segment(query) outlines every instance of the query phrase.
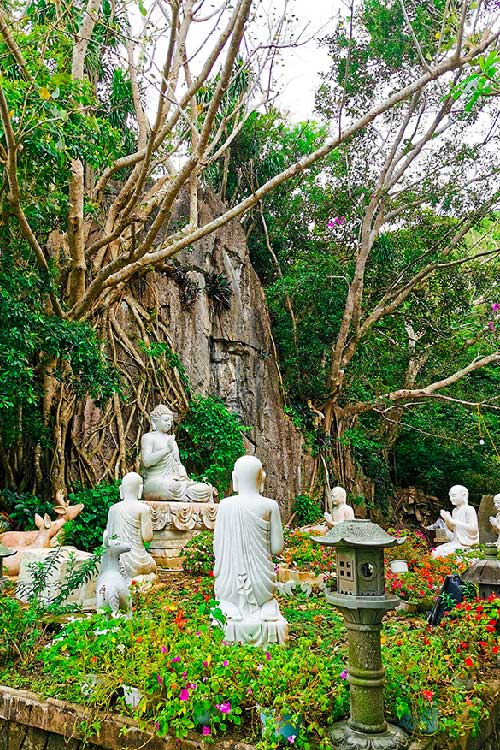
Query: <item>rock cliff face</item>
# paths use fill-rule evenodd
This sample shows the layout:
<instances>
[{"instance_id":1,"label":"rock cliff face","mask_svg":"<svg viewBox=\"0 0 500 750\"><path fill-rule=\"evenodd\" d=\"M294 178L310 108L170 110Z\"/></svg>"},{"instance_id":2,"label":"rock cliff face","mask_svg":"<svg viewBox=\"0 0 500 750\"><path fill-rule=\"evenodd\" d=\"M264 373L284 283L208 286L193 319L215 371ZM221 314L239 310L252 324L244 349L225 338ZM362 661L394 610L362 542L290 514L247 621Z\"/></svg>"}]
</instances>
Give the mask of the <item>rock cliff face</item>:
<instances>
[{"instance_id":1,"label":"rock cliff face","mask_svg":"<svg viewBox=\"0 0 500 750\"><path fill-rule=\"evenodd\" d=\"M181 253L162 269L150 272L136 283L132 294L143 309L152 313L152 320L161 322L165 337L184 365L193 393L219 396L230 410L234 411L250 429L246 434L247 450L261 458L267 475L265 493L279 501L284 519L289 515L292 500L302 489L301 465L303 445L302 438L284 412L280 392L280 381L263 290L250 261L244 235L239 222L235 221ZM126 417L127 469L137 460L137 437L148 429L147 411L158 402L172 403L172 396L153 386L137 412L138 418ZM131 343L143 337L126 294L114 314L115 321ZM74 421L73 430L84 434L88 446L97 445L97 439L88 437L105 418L93 405L88 405ZM199 222L203 225L221 212L216 199L210 196L201 207ZM129 382L140 376L136 365L123 345L117 359L128 368ZM108 467L113 465L113 445L103 457ZM220 293L228 299L227 309L221 308L216 299ZM114 467L115 475L123 472L123 465ZM110 443L117 443L119 435L114 434Z\"/></svg>"},{"instance_id":2,"label":"rock cliff face","mask_svg":"<svg viewBox=\"0 0 500 750\"><path fill-rule=\"evenodd\" d=\"M262 461L267 472L266 493L278 500L285 513L289 512L291 501L302 489L301 472L302 438L283 411L279 385L279 374L274 353L269 319L262 287L251 265L243 231L236 220L216 234L201 241L191 250L182 252L177 259L192 281L201 288L192 304L183 306L181 301L182 289L172 276L157 274L155 289L161 312L161 318L184 365L194 392L217 395L222 398L227 407L239 415L243 423L252 428L246 434L248 451L257 455ZM229 310L218 310L207 294L207 274L221 274L230 284ZM218 210L213 198L201 211L200 223L205 224Z\"/></svg>"}]
</instances>

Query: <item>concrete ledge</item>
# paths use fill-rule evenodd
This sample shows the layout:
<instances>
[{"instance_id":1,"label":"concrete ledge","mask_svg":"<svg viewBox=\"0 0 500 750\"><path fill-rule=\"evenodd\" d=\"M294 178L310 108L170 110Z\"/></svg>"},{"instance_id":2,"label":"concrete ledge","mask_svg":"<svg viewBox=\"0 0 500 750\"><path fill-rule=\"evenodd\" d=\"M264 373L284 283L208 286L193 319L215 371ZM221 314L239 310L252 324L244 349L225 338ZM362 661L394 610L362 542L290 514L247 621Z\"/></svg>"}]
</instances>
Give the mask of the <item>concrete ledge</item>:
<instances>
[{"instance_id":1,"label":"concrete ledge","mask_svg":"<svg viewBox=\"0 0 500 750\"><path fill-rule=\"evenodd\" d=\"M119 715L92 714L87 708L52 698L44 700L35 694L28 691L0 686L0 750L55 750L59 748L69 750L80 750L83 746L81 733L77 728L82 721L100 720L101 728L99 735L88 738L86 746L89 750L138 750L142 748L149 750L195 750L208 747L198 738L191 737L181 740L170 737L162 738L141 730L133 720ZM253 750L253 746L243 743L223 740L211 745L219 750ZM39 736L40 742L35 741Z\"/></svg>"}]
</instances>

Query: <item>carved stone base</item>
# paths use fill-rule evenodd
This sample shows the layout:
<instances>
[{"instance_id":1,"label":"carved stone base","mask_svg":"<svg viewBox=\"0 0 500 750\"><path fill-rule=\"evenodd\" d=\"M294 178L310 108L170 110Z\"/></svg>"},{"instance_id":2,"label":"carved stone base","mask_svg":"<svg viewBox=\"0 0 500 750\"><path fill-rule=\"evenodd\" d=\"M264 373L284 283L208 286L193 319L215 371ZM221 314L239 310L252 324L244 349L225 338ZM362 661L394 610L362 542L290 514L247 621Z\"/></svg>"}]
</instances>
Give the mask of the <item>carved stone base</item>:
<instances>
[{"instance_id":1,"label":"carved stone base","mask_svg":"<svg viewBox=\"0 0 500 750\"><path fill-rule=\"evenodd\" d=\"M181 551L188 542L201 531L214 529L218 505L213 503L185 503L169 501L144 501L151 509L153 532L153 538L150 544L149 552L158 564L168 567L181 567L178 561Z\"/></svg>"},{"instance_id":2,"label":"carved stone base","mask_svg":"<svg viewBox=\"0 0 500 750\"><path fill-rule=\"evenodd\" d=\"M335 750L405 750L409 747L411 739L401 728L388 724L385 732L374 734L363 733L356 731L349 726L348 722L340 722L334 725L331 733L332 745Z\"/></svg>"}]
</instances>

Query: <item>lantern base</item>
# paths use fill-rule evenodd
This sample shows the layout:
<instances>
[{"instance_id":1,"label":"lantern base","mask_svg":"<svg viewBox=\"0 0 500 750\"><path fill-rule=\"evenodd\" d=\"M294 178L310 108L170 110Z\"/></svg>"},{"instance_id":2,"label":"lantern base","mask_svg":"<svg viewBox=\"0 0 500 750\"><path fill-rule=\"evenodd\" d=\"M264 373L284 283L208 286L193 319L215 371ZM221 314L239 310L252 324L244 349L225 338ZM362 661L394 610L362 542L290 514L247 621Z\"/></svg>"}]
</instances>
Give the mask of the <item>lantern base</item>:
<instances>
[{"instance_id":1,"label":"lantern base","mask_svg":"<svg viewBox=\"0 0 500 750\"><path fill-rule=\"evenodd\" d=\"M384 732L373 734L356 731L350 727L347 721L343 721L335 724L330 734L334 750L406 750L409 746L411 739L402 729L393 725L389 724Z\"/></svg>"}]
</instances>

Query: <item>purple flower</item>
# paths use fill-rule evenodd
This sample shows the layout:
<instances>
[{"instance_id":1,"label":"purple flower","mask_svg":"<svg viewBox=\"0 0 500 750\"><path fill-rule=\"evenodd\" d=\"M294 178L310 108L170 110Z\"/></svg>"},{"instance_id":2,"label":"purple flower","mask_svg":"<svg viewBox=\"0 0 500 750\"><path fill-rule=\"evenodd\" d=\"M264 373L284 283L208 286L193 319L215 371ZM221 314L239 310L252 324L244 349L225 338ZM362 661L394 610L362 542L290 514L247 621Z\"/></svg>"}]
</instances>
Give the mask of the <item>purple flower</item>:
<instances>
[{"instance_id":1,"label":"purple flower","mask_svg":"<svg viewBox=\"0 0 500 750\"><path fill-rule=\"evenodd\" d=\"M500 309L500 303L493 303L491 306L492 311L495 312L499 311Z\"/></svg>"},{"instance_id":2,"label":"purple flower","mask_svg":"<svg viewBox=\"0 0 500 750\"><path fill-rule=\"evenodd\" d=\"M202 728L202 734L206 736L210 735L211 734L211 730L209 726L204 725Z\"/></svg>"},{"instance_id":3,"label":"purple flower","mask_svg":"<svg viewBox=\"0 0 500 750\"><path fill-rule=\"evenodd\" d=\"M181 701L184 701L189 700L190 696L190 694L189 690L185 688L180 691L180 695L179 696Z\"/></svg>"},{"instance_id":4,"label":"purple flower","mask_svg":"<svg viewBox=\"0 0 500 750\"><path fill-rule=\"evenodd\" d=\"M344 669L340 674L340 679L345 680L348 678L349 674L347 671L347 670Z\"/></svg>"},{"instance_id":5,"label":"purple flower","mask_svg":"<svg viewBox=\"0 0 500 750\"><path fill-rule=\"evenodd\" d=\"M225 667L228 666L229 663L228 660L224 660L223 662L223 666Z\"/></svg>"},{"instance_id":6,"label":"purple flower","mask_svg":"<svg viewBox=\"0 0 500 750\"><path fill-rule=\"evenodd\" d=\"M266 660L269 660L267 661L271 660L271 654L268 652L266 652Z\"/></svg>"},{"instance_id":7,"label":"purple flower","mask_svg":"<svg viewBox=\"0 0 500 750\"><path fill-rule=\"evenodd\" d=\"M157 674L156 677L158 684L161 685L163 684L163 679L160 674Z\"/></svg>"},{"instance_id":8,"label":"purple flower","mask_svg":"<svg viewBox=\"0 0 500 750\"><path fill-rule=\"evenodd\" d=\"M155 727L158 732L160 730L160 726L159 722L155 722Z\"/></svg>"},{"instance_id":9,"label":"purple flower","mask_svg":"<svg viewBox=\"0 0 500 750\"><path fill-rule=\"evenodd\" d=\"M209 662L207 661L203 661L203 667L207 667L209 666Z\"/></svg>"},{"instance_id":10,"label":"purple flower","mask_svg":"<svg viewBox=\"0 0 500 750\"><path fill-rule=\"evenodd\" d=\"M489 321L487 325L490 330L493 331L495 330L495 323L491 321Z\"/></svg>"},{"instance_id":11,"label":"purple flower","mask_svg":"<svg viewBox=\"0 0 500 750\"><path fill-rule=\"evenodd\" d=\"M220 704L216 704L216 708L223 714L229 714L231 711L231 705L230 701L227 701Z\"/></svg>"},{"instance_id":12,"label":"purple flower","mask_svg":"<svg viewBox=\"0 0 500 750\"><path fill-rule=\"evenodd\" d=\"M172 662L180 662L180 656L176 656L171 659Z\"/></svg>"},{"instance_id":13,"label":"purple flower","mask_svg":"<svg viewBox=\"0 0 500 750\"><path fill-rule=\"evenodd\" d=\"M160 649L163 654L167 653L167 649L166 646L161 646L161 649Z\"/></svg>"},{"instance_id":14,"label":"purple flower","mask_svg":"<svg viewBox=\"0 0 500 750\"><path fill-rule=\"evenodd\" d=\"M201 631L197 631L195 635L198 637L202 636L201 635Z\"/></svg>"},{"instance_id":15,"label":"purple flower","mask_svg":"<svg viewBox=\"0 0 500 750\"><path fill-rule=\"evenodd\" d=\"M294 744L296 737L297 736L292 734L287 737L287 739L290 744Z\"/></svg>"},{"instance_id":16,"label":"purple flower","mask_svg":"<svg viewBox=\"0 0 500 750\"><path fill-rule=\"evenodd\" d=\"M191 690L195 690L196 688L196 684L191 682L187 683L186 687Z\"/></svg>"}]
</instances>

